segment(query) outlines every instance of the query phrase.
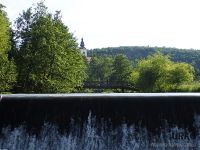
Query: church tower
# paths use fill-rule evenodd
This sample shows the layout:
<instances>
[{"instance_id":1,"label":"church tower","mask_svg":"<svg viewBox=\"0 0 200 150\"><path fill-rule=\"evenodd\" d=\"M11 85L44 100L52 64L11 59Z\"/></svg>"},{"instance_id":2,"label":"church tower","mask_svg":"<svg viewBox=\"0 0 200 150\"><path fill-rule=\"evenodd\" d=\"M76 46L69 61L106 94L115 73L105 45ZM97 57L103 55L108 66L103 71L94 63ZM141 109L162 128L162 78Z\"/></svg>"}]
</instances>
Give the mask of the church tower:
<instances>
[{"instance_id":1,"label":"church tower","mask_svg":"<svg viewBox=\"0 0 200 150\"><path fill-rule=\"evenodd\" d=\"M87 56L87 48L86 50L85 45L83 39L82 37L80 45L80 50L81 54L85 56L86 58Z\"/></svg>"}]
</instances>

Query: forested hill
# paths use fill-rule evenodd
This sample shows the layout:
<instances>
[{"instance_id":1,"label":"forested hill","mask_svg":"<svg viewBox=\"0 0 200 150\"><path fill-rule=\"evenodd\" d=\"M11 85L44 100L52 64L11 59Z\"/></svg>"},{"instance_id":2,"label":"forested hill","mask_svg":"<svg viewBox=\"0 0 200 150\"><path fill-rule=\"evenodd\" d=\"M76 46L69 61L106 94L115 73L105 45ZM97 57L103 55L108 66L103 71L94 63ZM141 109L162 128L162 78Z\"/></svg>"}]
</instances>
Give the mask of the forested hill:
<instances>
[{"instance_id":1,"label":"forested hill","mask_svg":"<svg viewBox=\"0 0 200 150\"><path fill-rule=\"evenodd\" d=\"M161 53L165 55L169 55L171 59L172 60L176 62L184 62L192 64L199 73L200 67L200 50L188 49L167 48L165 47L144 47L134 46L132 47L114 47L98 49L94 49L89 51L88 55L91 56L115 56L119 54L123 54L127 56L133 63L133 65L135 65L137 61L155 53L159 51Z\"/></svg>"}]
</instances>

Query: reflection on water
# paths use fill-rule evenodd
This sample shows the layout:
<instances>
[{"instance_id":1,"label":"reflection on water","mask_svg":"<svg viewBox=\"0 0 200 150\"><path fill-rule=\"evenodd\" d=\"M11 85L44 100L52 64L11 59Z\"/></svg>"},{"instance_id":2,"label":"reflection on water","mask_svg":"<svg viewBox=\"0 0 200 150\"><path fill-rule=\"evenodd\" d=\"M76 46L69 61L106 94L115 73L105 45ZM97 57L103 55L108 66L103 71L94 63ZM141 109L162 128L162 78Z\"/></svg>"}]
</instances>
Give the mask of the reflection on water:
<instances>
[{"instance_id":1,"label":"reflection on water","mask_svg":"<svg viewBox=\"0 0 200 150\"><path fill-rule=\"evenodd\" d=\"M121 150L185 150L198 149L200 142L200 132L199 127L200 117L195 115L195 120L194 124L197 130L197 134L193 137L187 129L183 129L176 127L168 127L166 122L166 128L161 130L160 134L154 135L150 134L145 128L138 128L133 125L128 127L126 123L122 124L116 128L112 128L112 124L104 121L97 124L95 118L90 113L86 122L83 127L76 125L71 120L70 130L64 133L60 133L57 126L45 123L41 132L37 135L28 133L23 126L12 129L8 127L2 129L0 139L0 149L17 150L69 150Z\"/></svg>"}]
</instances>

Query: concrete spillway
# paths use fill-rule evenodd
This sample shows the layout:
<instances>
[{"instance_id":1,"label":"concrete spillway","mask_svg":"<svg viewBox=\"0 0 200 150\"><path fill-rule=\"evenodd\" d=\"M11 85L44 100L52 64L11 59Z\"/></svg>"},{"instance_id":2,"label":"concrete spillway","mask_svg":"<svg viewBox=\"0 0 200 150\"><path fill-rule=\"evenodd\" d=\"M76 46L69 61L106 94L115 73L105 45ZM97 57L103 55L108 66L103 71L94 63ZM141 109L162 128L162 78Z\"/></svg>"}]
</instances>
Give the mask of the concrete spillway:
<instances>
[{"instance_id":1,"label":"concrete spillway","mask_svg":"<svg viewBox=\"0 0 200 150\"><path fill-rule=\"evenodd\" d=\"M125 93L121 94L118 93L114 94L22 94L0 95L0 127L11 126L15 126L23 124L27 125L28 127L38 129L46 122L56 123L60 128L64 128L69 122L72 117L78 124L83 123L87 118L90 111L99 122L109 120L115 126L124 122L128 124L134 124L147 127L148 130L154 131L162 127L166 119L169 125L177 124L179 126L193 130L194 115L200 113L200 93L142 93Z\"/></svg>"}]
</instances>

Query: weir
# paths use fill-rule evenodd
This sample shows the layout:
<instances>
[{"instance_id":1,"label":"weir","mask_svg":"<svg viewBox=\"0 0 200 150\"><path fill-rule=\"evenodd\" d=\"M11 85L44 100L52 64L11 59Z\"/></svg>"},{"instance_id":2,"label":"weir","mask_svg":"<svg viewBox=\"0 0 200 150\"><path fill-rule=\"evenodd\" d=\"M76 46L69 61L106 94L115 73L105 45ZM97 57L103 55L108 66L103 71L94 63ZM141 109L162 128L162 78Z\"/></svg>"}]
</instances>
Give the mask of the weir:
<instances>
[{"instance_id":1,"label":"weir","mask_svg":"<svg viewBox=\"0 0 200 150\"><path fill-rule=\"evenodd\" d=\"M63 129L70 124L70 120L73 119L75 123L80 124L85 123L90 112L95 117L97 122L103 122L101 121L111 122L114 127L125 122L128 124L134 124L139 126L146 127L150 131L155 132L167 124L170 126L177 125L180 127L187 128L192 131L195 130L194 123L194 115L200 113L200 93L126 93L104 94L90 94L85 94L13 94L7 95L2 94L0 100L0 127L2 128L7 126L16 127L14 126L25 125L31 129L39 130L46 121L58 125L60 129Z\"/></svg>"}]
</instances>

